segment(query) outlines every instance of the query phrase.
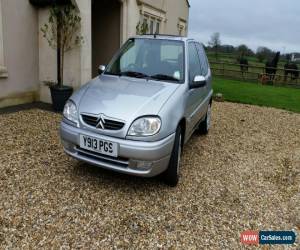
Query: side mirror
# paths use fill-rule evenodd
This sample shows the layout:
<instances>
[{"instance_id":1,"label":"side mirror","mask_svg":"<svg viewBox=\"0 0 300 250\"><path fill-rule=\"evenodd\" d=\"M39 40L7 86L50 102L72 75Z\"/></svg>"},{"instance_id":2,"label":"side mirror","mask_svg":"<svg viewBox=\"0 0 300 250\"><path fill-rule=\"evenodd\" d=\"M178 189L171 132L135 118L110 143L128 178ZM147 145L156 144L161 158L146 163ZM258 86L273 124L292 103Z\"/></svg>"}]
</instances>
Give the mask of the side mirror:
<instances>
[{"instance_id":1,"label":"side mirror","mask_svg":"<svg viewBox=\"0 0 300 250\"><path fill-rule=\"evenodd\" d=\"M106 67L105 65L100 65L98 69L98 72L100 76L104 71L105 71Z\"/></svg>"},{"instance_id":2,"label":"side mirror","mask_svg":"<svg viewBox=\"0 0 300 250\"><path fill-rule=\"evenodd\" d=\"M194 78L193 82L191 84L190 82L190 87L191 89L203 87L206 85L206 79L205 77L200 75L196 75Z\"/></svg>"}]
</instances>

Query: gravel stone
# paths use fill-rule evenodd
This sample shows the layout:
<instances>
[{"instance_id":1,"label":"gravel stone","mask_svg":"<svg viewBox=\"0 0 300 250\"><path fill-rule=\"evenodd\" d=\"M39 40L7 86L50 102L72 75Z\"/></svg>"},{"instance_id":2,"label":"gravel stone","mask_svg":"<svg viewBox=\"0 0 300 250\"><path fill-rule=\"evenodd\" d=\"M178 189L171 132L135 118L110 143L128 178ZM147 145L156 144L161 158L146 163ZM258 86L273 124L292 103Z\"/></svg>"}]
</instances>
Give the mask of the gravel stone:
<instances>
[{"instance_id":1,"label":"gravel stone","mask_svg":"<svg viewBox=\"0 0 300 250\"><path fill-rule=\"evenodd\" d=\"M94 249L238 249L244 248L239 239L241 232L245 230L294 230L299 233L300 223L300 114L269 108L223 102L213 103L213 115L211 132L206 136L194 135L184 149L182 158L180 183L176 188L168 188L159 178L145 179L119 174L78 162L64 154L59 140L58 131L61 115L36 109L0 115L0 127L0 248L14 249L18 248L27 249L56 248L69 249L73 248ZM289 248L299 249L299 235L298 242ZM271 249L283 249L278 246Z\"/></svg>"}]
</instances>

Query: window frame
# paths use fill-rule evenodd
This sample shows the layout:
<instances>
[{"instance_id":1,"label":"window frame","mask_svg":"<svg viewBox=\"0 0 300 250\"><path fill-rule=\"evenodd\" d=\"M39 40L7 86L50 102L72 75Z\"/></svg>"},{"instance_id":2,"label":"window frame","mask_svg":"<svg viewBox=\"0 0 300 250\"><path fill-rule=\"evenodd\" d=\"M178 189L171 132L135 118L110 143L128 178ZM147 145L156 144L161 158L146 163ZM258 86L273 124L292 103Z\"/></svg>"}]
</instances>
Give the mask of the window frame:
<instances>
[{"instance_id":1,"label":"window frame","mask_svg":"<svg viewBox=\"0 0 300 250\"><path fill-rule=\"evenodd\" d=\"M143 23L147 23L148 29L147 33L146 34L159 34L160 32L162 20L158 18L148 14L145 14L141 16L141 20L143 20ZM152 32L151 31L151 23L153 23ZM157 32L157 23L159 27L158 33Z\"/></svg>"},{"instance_id":2,"label":"window frame","mask_svg":"<svg viewBox=\"0 0 300 250\"><path fill-rule=\"evenodd\" d=\"M151 18L149 20L150 26L149 24L150 29L149 31L151 35L152 33L153 35L155 23L155 19Z\"/></svg>"},{"instance_id":3,"label":"window frame","mask_svg":"<svg viewBox=\"0 0 300 250\"><path fill-rule=\"evenodd\" d=\"M160 32L161 22L159 21L160 22L156 22L155 27L155 32L156 34L160 34Z\"/></svg>"}]
</instances>

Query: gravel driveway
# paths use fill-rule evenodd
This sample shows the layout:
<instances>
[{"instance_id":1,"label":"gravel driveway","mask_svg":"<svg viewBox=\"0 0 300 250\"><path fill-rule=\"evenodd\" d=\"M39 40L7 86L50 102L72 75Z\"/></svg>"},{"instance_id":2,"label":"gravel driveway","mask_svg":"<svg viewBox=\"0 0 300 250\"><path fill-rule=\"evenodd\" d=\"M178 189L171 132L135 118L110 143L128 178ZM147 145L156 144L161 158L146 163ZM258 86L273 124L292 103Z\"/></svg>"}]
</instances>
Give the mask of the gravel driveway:
<instances>
[{"instance_id":1,"label":"gravel driveway","mask_svg":"<svg viewBox=\"0 0 300 250\"><path fill-rule=\"evenodd\" d=\"M0 117L0 248L59 248L116 248L181 249L185 248L240 249L239 236L242 231L250 229L257 230L300 230L300 115L276 109L229 103L214 103L212 130L206 138L195 134L184 149L181 170L182 177L177 188L168 188L158 178L144 179L118 174L77 162L64 154L58 140L58 130L60 115L38 109L2 115Z\"/></svg>"}]
</instances>

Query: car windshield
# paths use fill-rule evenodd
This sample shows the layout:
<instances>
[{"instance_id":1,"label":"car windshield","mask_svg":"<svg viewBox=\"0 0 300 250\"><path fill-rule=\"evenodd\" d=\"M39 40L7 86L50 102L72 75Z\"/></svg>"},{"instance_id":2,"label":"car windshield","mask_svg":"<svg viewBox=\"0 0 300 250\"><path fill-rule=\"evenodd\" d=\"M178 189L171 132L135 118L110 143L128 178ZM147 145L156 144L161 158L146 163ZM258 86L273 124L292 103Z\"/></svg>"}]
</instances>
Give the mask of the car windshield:
<instances>
[{"instance_id":1,"label":"car windshield","mask_svg":"<svg viewBox=\"0 0 300 250\"><path fill-rule=\"evenodd\" d=\"M154 39L145 39L137 38L128 40L126 44L122 48L120 52L112 61L108 66L105 74L134 77L139 78L148 78L156 80L161 80L175 82L182 82L184 78L184 43L181 41Z\"/></svg>"}]
</instances>

